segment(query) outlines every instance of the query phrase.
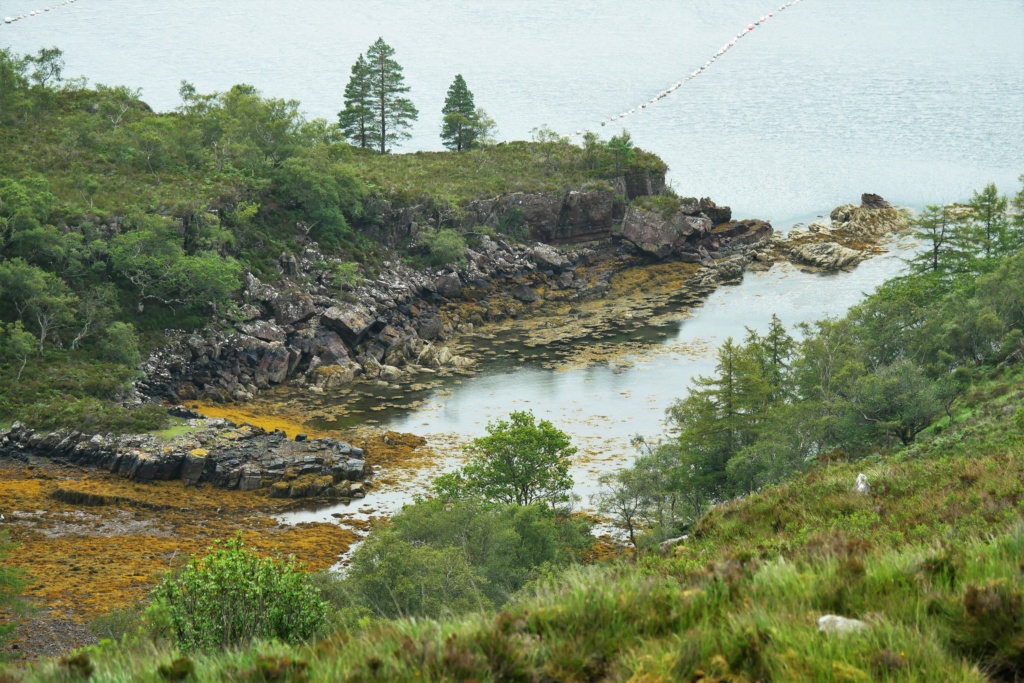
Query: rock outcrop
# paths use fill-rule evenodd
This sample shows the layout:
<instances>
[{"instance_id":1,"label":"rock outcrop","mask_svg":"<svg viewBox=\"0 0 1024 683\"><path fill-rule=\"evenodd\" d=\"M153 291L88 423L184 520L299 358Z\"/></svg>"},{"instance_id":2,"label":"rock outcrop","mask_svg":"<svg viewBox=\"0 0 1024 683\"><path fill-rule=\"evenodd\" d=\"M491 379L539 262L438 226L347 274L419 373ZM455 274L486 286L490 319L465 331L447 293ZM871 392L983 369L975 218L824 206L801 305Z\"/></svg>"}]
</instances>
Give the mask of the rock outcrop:
<instances>
[{"instance_id":1,"label":"rock outcrop","mask_svg":"<svg viewBox=\"0 0 1024 683\"><path fill-rule=\"evenodd\" d=\"M774 233L768 222L754 220L732 221L730 207L719 207L707 199L702 199L699 204L685 205L669 216L632 206L628 208L618 236L646 254L661 259L670 258L712 266L715 260L743 249L768 242Z\"/></svg>"},{"instance_id":2,"label":"rock outcrop","mask_svg":"<svg viewBox=\"0 0 1024 683\"><path fill-rule=\"evenodd\" d=\"M849 204L836 207L831 213L831 231L839 230L858 235L875 237L893 233L908 228L909 220L905 213L894 207L878 195L870 194L862 194L860 206Z\"/></svg>"},{"instance_id":3,"label":"rock outcrop","mask_svg":"<svg viewBox=\"0 0 1024 683\"><path fill-rule=\"evenodd\" d=\"M844 247L834 242L825 242L794 246L791 252L791 256L796 262L822 270L833 271L855 266L868 255L860 251Z\"/></svg>"},{"instance_id":4,"label":"rock outcrop","mask_svg":"<svg viewBox=\"0 0 1024 683\"><path fill-rule=\"evenodd\" d=\"M881 251L879 243L890 235L908 227L910 218L902 211L893 207L878 195L863 194L861 206L849 204L837 207L831 212L830 223L813 222L804 229L795 226L785 238L778 238L774 244L777 256L814 270L831 271L853 268L863 260Z\"/></svg>"},{"instance_id":5,"label":"rock outcrop","mask_svg":"<svg viewBox=\"0 0 1024 683\"><path fill-rule=\"evenodd\" d=\"M297 498L313 496L362 497L364 488L361 482L370 472L362 449L334 439L289 440L283 432L268 433L261 429L247 425L238 428L231 422L221 419L193 420L194 433L168 441L152 435L113 436L72 431L38 432L17 423L0 433L0 456L24 458L30 455L104 470L135 481L164 481L180 479L188 486L203 484L226 489L251 490L269 488L271 495Z\"/></svg>"},{"instance_id":6,"label":"rock outcrop","mask_svg":"<svg viewBox=\"0 0 1024 683\"><path fill-rule=\"evenodd\" d=\"M773 230L763 221L731 221L731 210L706 199L682 207L670 218L632 207L625 214L619 242L605 241L598 246L569 249L542 242L516 244L476 232L462 267L416 270L397 260L382 262L377 275L358 284L336 280L330 259L312 242L298 255L281 255L279 281L271 286L250 272L244 276L243 301L231 321L221 320L203 332L168 331L165 344L144 362L145 379L137 384L141 394L175 403L198 399L245 402L267 389L288 381L316 393L334 390L359 379L393 383L418 370L467 371L471 360L453 355L445 346L458 330L514 317L545 302L577 302L606 295L614 272L638 263L635 252L704 265L707 271L692 280L703 288L739 280ZM514 217L553 240L606 236L622 207L614 197L658 190L660 180L614 180L612 190L598 189L556 195L549 193L518 193L471 204L467 210L474 225L500 225ZM418 231L421 213L401 213L410 231Z\"/></svg>"}]
</instances>

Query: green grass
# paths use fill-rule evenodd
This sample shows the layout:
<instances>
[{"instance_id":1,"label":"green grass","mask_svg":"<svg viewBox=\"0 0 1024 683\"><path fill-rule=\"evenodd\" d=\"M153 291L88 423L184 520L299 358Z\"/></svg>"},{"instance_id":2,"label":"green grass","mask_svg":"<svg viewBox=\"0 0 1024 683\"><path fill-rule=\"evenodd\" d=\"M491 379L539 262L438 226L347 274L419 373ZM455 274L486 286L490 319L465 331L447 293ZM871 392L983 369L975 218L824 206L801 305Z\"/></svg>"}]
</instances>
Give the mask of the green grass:
<instances>
[{"instance_id":1,"label":"green grass","mask_svg":"<svg viewBox=\"0 0 1024 683\"><path fill-rule=\"evenodd\" d=\"M591 159L585 150L567 143L554 142L538 143L517 141L461 153L441 152L424 152L382 155L363 153L353 155L351 162L362 179L378 189L388 198L401 202L417 202L425 199L458 207L473 199L489 198L512 192L563 192L569 189L610 188L607 179L616 174L599 159ZM639 151L634 162L625 172L664 172L667 167L657 156Z\"/></svg>"},{"instance_id":2,"label":"green grass","mask_svg":"<svg viewBox=\"0 0 1024 683\"><path fill-rule=\"evenodd\" d=\"M477 615L462 619L371 622L304 648L267 644L216 656L194 658L195 680L366 681L784 681L1012 681L1024 671L1024 440L1014 410L1024 379L1018 371L996 370L975 385L966 398L955 426L906 448L856 462L823 463L808 475L713 509L669 556L650 555L608 564L577 568L533 586L498 615ZM158 669L182 655L163 643L121 647L109 645L90 651L94 681L161 681ZM817 619L825 613L860 619L869 626L862 632L843 636L818 632ZM52 660L30 669L26 681L65 681L68 665ZM862 471L873 485L870 497L853 493L853 483Z\"/></svg>"},{"instance_id":3,"label":"green grass","mask_svg":"<svg viewBox=\"0 0 1024 683\"><path fill-rule=\"evenodd\" d=\"M166 428L150 432L155 436L169 441L178 436L190 435L196 431L196 427L189 425L187 420L182 418L170 417Z\"/></svg>"}]
</instances>

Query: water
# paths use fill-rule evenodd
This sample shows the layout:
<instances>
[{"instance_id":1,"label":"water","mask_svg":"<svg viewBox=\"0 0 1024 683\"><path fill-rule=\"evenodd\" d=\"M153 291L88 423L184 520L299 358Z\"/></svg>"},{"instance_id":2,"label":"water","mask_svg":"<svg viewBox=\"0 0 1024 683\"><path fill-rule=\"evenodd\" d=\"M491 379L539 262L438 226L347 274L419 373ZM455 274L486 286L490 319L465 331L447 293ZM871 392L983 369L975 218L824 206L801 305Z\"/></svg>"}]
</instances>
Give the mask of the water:
<instances>
[{"instance_id":1,"label":"water","mask_svg":"<svg viewBox=\"0 0 1024 683\"><path fill-rule=\"evenodd\" d=\"M1022 0L805 0L755 30L699 78L626 123L638 143L661 154L672 168L671 177L680 194L708 196L732 205L739 214L782 222L856 199L866 190L908 207L960 199L989 181L1012 190L1024 168L1024 8ZM308 115L333 118L342 105L342 91L355 57L381 35L395 48L421 116L404 150L439 149L440 109L449 83L460 72L498 125L501 139L522 139L541 124L567 134L634 107L693 70L750 21L777 7L779 0L652 0L641 4L607 0L577 2L454 0L425 4L416 0L230 0L159 3L130 0L83 0L0 30L0 43L22 53L55 44L65 49L69 75L86 74L94 81L142 88L144 98L160 111L176 107L179 81L186 78L203 91L225 89L238 82L255 83L266 95L299 99ZM0 15L27 13L50 0L0 0Z\"/></svg>"},{"instance_id":2,"label":"water","mask_svg":"<svg viewBox=\"0 0 1024 683\"><path fill-rule=\"evenodd\" d=\"M365 502L377 515L393 513L424 489L432 475L458 467L461 452L451 444L452 436L465 440L484 434L487 422L507 415L512 410L532 409L539 419L546 419L570 433L580 451L571 471L576 484L574 490L586 507L591 495L599 491L598 475L626 465L636 453L628 441L636 434L655 440L665 433L665 409L675 400L684 396L694 377L713 373L716 348L729 336L740 340L749 328L764 333L774 313L789 328L827 316L839 316L899 270L913 245L898 241L887 254L867 261L851 272L826 275L804 273L783 263L766 272L747 273L741 284L719 288L686 320L666 327L663 341L623 362L558 372L527 363L496 361L479 374L433 391L416 410L379 413L382 427L426 436L441 454L436 464L392 489L370 495ZM372 513L358 513L359 505L351 504L293 513L286 518L293 522L329 521L334 513L341 512L362 520Z\"/></svg>"}]
</instances>

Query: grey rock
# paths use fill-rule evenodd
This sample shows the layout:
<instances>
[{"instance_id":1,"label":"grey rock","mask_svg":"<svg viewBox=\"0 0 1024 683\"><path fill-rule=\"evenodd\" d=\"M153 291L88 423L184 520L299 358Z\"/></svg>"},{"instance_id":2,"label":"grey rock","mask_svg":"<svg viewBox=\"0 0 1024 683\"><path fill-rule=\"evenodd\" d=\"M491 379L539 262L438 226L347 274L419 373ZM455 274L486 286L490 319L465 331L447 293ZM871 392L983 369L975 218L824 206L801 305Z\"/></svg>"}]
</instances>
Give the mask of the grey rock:
<instances>
[{"instance_id":1,"label":"grey rock","mask_svg":"<svg viewBox=\"0 0 1024 683\"><path fill-rule=\"evenodd\" d=\"M818 630L824 633L843 635L854 633L861 632L869 628L868 623L858 620L835 615L824 615L817 620Z\"/></svg>"},{"instance_id":2,"label":"grey rock","mask_svg":"<svg viewBox=\"0 0 1024 683\"><path fill-rule=\"evenodd\" d=\"M540 269L549 269L559 273L569 262L565 255L557 249L549 245L541 244L537 244L531 251L531 255L534 262Z\"/></svg>"},{"instance_id":3,"label":"grey rock","mask_svg":"<svg viewBox=\"0 0 1024 683\"><path fill-rule=\"evenodd\" d=\"M459 296L463 288L462 283L458 275L454 273L446 273L434 279L433 284L434 290L443 297L452 298Z\"/></svg>"},{"instance_id":4,"label":"grey rock","mask_svg":"<svg viewBox=\"0 0 1024 683\"><path fill-rule=\"evenodd\" d=\"M366 308L357 304L327 308L321 316L321 324L332 330L351 342L356 343L369 329L373 325L374 318Z\"/></svg>"},{"instance_id":5,"label":"grey rock","mask_svg":"<svg viewBox=\"0 0 1024 683\"><path fill-rule=\"evenodd\" d=\"M281 325L291 325L308 320L316 313L316 308L312 298L309 294L298 290L290 290L275 297L271 303L276 322Z\"/></svg>"}]
</instances>

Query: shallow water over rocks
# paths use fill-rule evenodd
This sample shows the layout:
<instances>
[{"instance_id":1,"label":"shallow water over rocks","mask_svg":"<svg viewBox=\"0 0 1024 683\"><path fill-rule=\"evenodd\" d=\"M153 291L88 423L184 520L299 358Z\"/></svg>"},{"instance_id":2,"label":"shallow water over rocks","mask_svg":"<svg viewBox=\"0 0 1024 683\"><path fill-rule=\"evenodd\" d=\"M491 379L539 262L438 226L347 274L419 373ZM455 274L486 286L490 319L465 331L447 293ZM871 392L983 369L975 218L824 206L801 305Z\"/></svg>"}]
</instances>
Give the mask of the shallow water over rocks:
<instances>
[{"instance_id":1,"label":"shallow water over rocks","mask_svg":"<svg viewBox=\"0 0 1024 683\"><path fill-rule=\"evenodd\" d=\"M396 481L372 490L361 504L337 505L289 513L284 519L290 523L334 520L337 513L356 520L392 514L424 488L435 474L456 468L461 461L460 443L483 434L488 421L504 417L512 410L530 409L570 434L579 450L572 472L583 506L598 489L597 478L601 473L626 465L636 455L628 440L637 433L654 440L664 434L664 411L672 401L685 395L695 376L713 371L716 348L728 337L741 338L748 328L764 331L774 313L787 326L841 314L899 271L914 245L910 240L895 240L887 253L864 262L853 271L828 274L807 273L783 262L766 272L748 272L740 284L720 287L698 307L657 317L661 325L641 325L629 332L614 335L599 342L625 345L628 351L608 362L553 364L543 348L530 349L500 337L476 341L484 350L498 350L474 375L456 375L436 380L436 387L413 393L394 388L346 402L347 416L337 421L319 419L313 423L322 428L350 426L354 423L425 436L438 456L435 461ZM331 411L331 400L316 401L317 412ZM398 408L395 404L412 404L412 408Z\"/></svg>"}]
</instances>

